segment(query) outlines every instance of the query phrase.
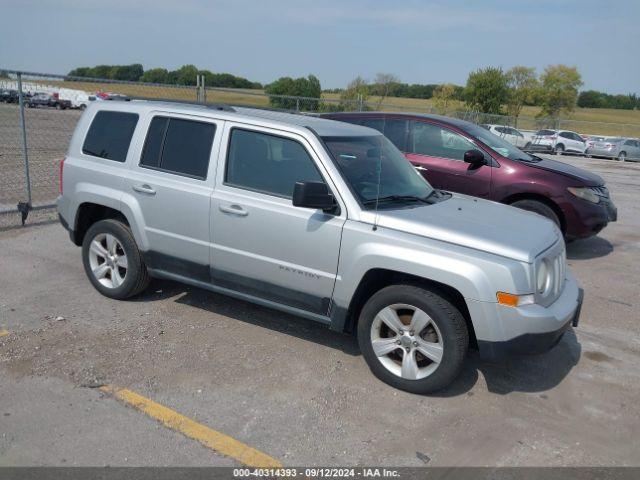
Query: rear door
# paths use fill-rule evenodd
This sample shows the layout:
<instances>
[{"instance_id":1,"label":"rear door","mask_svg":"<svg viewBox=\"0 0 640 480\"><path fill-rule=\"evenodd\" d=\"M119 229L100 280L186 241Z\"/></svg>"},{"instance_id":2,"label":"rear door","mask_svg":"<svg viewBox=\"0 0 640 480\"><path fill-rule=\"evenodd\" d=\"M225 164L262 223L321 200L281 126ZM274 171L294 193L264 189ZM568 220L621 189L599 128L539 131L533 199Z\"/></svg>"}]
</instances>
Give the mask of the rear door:
<instances>
[{"instance_id":1,"label":"rear door","mask_svg":"<svg viewBox=\"0 0 640 480\"><path fill-rule=\"evenodd\" d=\"M464 161L464 152L473 149L483 150L474 144L472 140L452 130L440 125L422 121L411 121L409 127L409 135L406 156L412 163L434 187L441 189L487 198L491 197L491 184L492 170L490 157L485 153L489 165L474 167Z\"/></svg>"},{"instance_id":2,"label":"rear door","mask_svg":"<svg viewBox=\"0 0 640 480\"><path fill-rule=\"evenodd\" d=\"M209 228L210 198L213 191L214 158L219 146L223 122L199 117L158 112L152 114L146 119L148 127L144 142L125 182L125 193L135 198L132 204L137 204L144 222L144 230L149 246L149 251L143 253L149 267L209 282L209 257L210 233Z\"/></svg>"},{"instance_id":3,"label":"rear door","mask_svg":"<svg viewBox=\"0 0 640 480\"><path fill-rule=\"evenodd\" d=\"M213 284L320 315L327 315L336 278L342 228L346 219L346 210L343 205L338 212L326 213L320 210L292 206L293 185L298 181L318 181L327 183L340 203L336 192L311 145L302 137L292 133L261 127L227 122L216 180L216 187L211 200L211 271Z\"/></svg>"}]
</instances>

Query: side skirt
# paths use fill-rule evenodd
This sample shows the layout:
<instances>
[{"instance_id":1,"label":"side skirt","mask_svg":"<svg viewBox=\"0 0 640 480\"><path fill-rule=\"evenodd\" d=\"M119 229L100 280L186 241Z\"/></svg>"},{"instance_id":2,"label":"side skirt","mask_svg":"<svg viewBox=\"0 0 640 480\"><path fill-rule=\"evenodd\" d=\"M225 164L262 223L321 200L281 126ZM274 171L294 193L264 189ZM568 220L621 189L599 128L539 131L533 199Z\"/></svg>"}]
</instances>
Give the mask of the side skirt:
<instances>
[{"instance_id":1,"label":"side skirt","mask_svg":"<svg viewBox=\"0 0 640 480\"><path fill-rule=\"evenodd\" d=\"M301 317L321 323L328 326L331 324L331 318L327 316L311 312L272 301L234 290L209 283L162 270L153 269L149 268L149 272L153 277L167 279L183 283L238 299Z\"/></svg>"}]
</instances>

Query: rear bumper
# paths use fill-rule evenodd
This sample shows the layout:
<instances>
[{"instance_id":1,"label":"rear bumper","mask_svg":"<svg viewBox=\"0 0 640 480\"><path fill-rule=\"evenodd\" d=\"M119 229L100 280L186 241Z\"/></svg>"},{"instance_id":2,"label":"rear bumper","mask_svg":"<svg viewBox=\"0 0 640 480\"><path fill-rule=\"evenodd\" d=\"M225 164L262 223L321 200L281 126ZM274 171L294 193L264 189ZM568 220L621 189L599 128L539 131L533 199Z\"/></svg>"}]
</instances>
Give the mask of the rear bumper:
<instances>
[{"instance_id":1,"label":"rear bumper","mask_svg":"<svg viewBox=\"0 0 640 480\"><path fill-rule=\"evenodd\" d=\"M588 155L599 157L616 158L617 158L618 154L618 150L616 149L602 149L588 148L585 153Z\"/></svg>"},{"instance_id":2,"label":"rear bumper","mask_svg":"<svg viewBox=\"0 0 640 480\"><path fill-rule=\"evenodd\" d=\"M584 294L583 289L578 289L578 296L575 309L559 328L551 331L540 333L527 333L516 337L506 341L486 341L478 340L478 345L482 359L491 362L499 362L513 356L542 354L550 350L558 344L564 334L569 328L578 326Z\"/></svg>"},{"instance_id":3,"label":"rear bumper","mask_svg":"<svg viewBox=\"0 0 640 480\"><path fill-rule=\"evenodd\" d=\"M67 210L68 202L63 196L59 196L56 201L58 212L58 217L61 224L69 234L70 239L73 243L77 245L75 232L69 221L65 217L65 211Z\"/></svg>"},{"instance_id":4,"label":"rear bumper","mask_svg":"<svg viewBox=\"0 0 640 480\"><path fill-rule=\"evenodd\" d=\"M531 143L526 149L527 151L544 152L553 152L554 148L555 147L551 144Z\"/></svg>"}]
</instances>

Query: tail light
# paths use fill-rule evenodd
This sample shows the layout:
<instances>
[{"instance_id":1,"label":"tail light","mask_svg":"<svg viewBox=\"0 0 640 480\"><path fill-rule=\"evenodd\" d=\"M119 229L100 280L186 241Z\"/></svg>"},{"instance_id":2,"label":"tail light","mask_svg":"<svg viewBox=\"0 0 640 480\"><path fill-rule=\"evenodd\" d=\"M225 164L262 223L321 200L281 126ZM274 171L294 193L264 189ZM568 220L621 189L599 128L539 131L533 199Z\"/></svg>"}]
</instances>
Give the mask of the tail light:
<instances>
[{"instance_id":1,"label":"tail light","mask_svg":"<svg viewBox=\"0 0 640 480\"><path fill-rule=\"evenodd\" d=\"M59 170L59 195L63 195L63 174L65 158L60 159Z\"/></svg>"},{"instance_id":2,"label":"tail light","mask_svg":"<svg viewBox=\"0 0 640 480\"><path fill-rule=\"evenodd\" d=\"M553 140L557 139L557 136L556 135L552 135L547 138L549 138Z\"/></svg>"}]
</instances>

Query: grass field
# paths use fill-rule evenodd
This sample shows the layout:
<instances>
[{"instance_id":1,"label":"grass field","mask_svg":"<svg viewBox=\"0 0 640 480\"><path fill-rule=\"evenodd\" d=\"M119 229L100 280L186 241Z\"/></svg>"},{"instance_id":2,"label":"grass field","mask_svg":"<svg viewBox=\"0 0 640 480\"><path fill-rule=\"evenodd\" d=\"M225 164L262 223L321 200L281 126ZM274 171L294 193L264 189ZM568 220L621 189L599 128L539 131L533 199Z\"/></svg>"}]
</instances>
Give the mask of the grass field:
<instances>
[{"instance_id":1,"label":"grass field","mask_svg":"<svg viewBox=\"0 0 640 480\"><path fill-rule=\"evenodd\" d=\"M640 137L640 111L607 109L577 108L573 113L562 118L560 128L577 131L581 133L636 137ZM130 96L157 98L176 100L196 101L195 87L183 88L175 87L129 84L122 84L87 82L67 82L37 80L41 83L91 92L104 91L119 93ZM263 90L242 90L224 91L207 89L207 102L264 107L269 107L269 102ZM418 99L394 97L387 97L379 109L387 111L402 111L431 112L434 105L431 99ZM532 130L539 128L535 116L540 112L540 108L526 106L523 110L518 122L518 128ZM452 101L450 111L466 109L463 102ZM340 94L324 93L323 98L337 102ZM380 97L370 97L366 100L370 106L377 106ZM303 101L300 109L304 109Z\"/></svg>"}]
</instances>

